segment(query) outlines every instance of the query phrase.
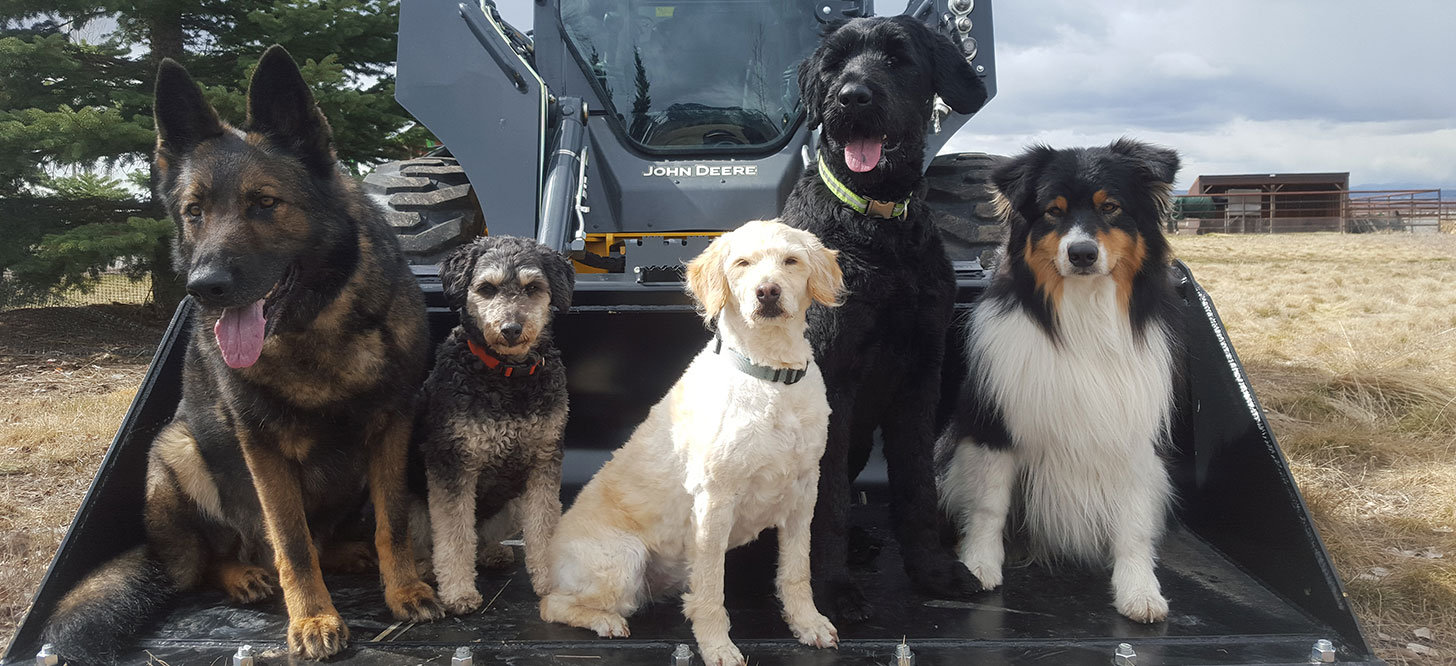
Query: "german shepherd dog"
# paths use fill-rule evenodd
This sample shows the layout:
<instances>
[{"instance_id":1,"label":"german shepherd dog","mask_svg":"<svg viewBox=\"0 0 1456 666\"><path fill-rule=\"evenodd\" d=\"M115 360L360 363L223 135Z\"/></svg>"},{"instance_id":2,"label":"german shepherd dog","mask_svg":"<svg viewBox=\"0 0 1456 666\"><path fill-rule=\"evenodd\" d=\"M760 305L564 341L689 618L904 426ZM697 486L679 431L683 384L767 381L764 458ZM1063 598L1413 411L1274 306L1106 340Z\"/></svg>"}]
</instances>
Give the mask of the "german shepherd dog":
<instances>
[{"instance_id":1,"label":"german shepherd dog","mask_svg":"<svg viewBox=\"0 0 1456 666\"><path fill-rule=\"evenodd\" d=\"M811 163L791 193L783 210L783 222L814 233L838 253L847 292L842 307L813 307L809 312L809 338L825 377L831 414L813 528L814 587L820 606L837 619L850 622L866 619L870 605L849 578L847 532L851 482L868 461L876 429L882 432L890 483L894 523L906 572L917 590L940 597L964 596L980 590L976 580L938 540L933 463L935 414L940 397L941 367L955 299L955 276L930 213L921 197L926 136L936 94L959 113L973 113L985 103L987 90L953 42L915 19L903 17L857 19L831 25L820 47L799 66L799 81L810 127L822 125L817 166Z\"/></svg>"},{"instance_id":2,"label":"german shepherd dog","mask_svg":"<svg viewBox=\"0 0 1456 666\"><path fill-rule=\"evenodd\" d=\"M280 588L289 614L287 641L292 653L315 660L344 650L349 634L323 583L319 565L332 557L326 541L337 525L372 500L376 551L388 606L398 620L428 621L444 614L429 585L421 581L411 552L405 474L415 394L425 375L429 348L422 296L382 215L336 167L329 127L288 52L275 45L263 55L249 85L246 126L238 130L222 123L184 68L169 59L161 62L155 92L158 193L176 225L174 262L197 306L184 366L183 395L173 421L159 433L150 451L145 506L146 543L101 567L63 599L46 633L61 654L74 662L103 663L174 594L205 584L217 586L239 604L259 601ZM356 564L368 547L354 544L337 551Z\"/></svg>"}]
</instances>

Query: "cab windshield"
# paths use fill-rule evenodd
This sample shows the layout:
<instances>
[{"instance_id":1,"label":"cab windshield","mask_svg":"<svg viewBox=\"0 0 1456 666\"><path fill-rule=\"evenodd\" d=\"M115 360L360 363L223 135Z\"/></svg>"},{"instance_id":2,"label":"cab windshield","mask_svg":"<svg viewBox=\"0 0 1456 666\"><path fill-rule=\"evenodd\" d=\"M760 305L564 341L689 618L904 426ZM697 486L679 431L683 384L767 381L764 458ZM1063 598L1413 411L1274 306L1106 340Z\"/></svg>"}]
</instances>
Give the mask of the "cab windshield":
<instances>
[{"instance_id":1,"label":"cab windshield","mask_svg":"<svg viewBox=\"0 0 1456 666\"><path fill-rule=\"evenodd\" d=\"M691 150L699 153L705 148L744 148L776 144L790 131L800 110L796 66L817 45L819 25L812 12L816 4L797 0L695 0L685 1L561 0L562 24L584 67L630 140L652 150Z\"/></svg>"}]
</instances>

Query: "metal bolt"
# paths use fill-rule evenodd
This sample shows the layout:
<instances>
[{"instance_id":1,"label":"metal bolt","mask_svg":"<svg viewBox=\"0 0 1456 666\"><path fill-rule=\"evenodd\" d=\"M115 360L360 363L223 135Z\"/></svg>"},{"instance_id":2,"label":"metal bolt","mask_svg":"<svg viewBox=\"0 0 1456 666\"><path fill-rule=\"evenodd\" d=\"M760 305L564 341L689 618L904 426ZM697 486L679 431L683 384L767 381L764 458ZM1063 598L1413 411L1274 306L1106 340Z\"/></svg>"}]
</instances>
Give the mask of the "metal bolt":
<instances>
[{"instance_id":1,"label":"metal bolt","mask_svg":"<svg viewBox=\"0 0 1456 666\"><path fill-rule=\"evenodd\" d=\"M473 654L470 648L465 646L461 646L456 648L452 657L451 666L473 666Z\"/></svg>"},{"instance_id":2,"label":"metal bolt","mask_svg":"<svg viewBox=\"0 0 1456 666\"><path fill-rule=\"evenodd\" d=\"M955 12L961 14L969 13L974 7L974 0L952 0L950 3L950 8Z\"/></svg>"},{"instance_id":3,"label":"metal bolt","mask_svg":"<svg viewBox=\"0 0 1456 666\"><path fill-rule=\"evenodd\" d=\"M1312 648L1309 660L1310 663L1334 663L1336 660L1336 655L1334 647L1331 640L1321 639L1316 641Z\"/></svg>"},{"instance_id":4,"label":"metal bolt","mask_svg":"<svg viewBox=\"0 0 1456 666\"><path fill-rule=\"evenodd\" d=\"M976 65L975 69L978 74L980 73L984 73L985 69L985 65Z\"/></svg>"},{"instance_id":5,"label":"metal bolt","mask_svg":"<svg viewBox=\"0 0 1456 666\"><path fill-rule=\"evenodd\" d=\"M1136 666L1137 662L1137 657L1136 653L1131 645L1127 643L1120 643L1117 647L1114 653L1113 663L1117 666Z\"/></svg>"},{"instance_id":6,"label":"metal bolt","mask_svg":"<svg viewBox=\"0 0 1456 666\"><path fill-rule=\"evenodd\" d=\"M243 645L238 648L232 659L232 666L254 666L255 662L253 649L251 645Z\"/></svg>"},{"instance_id":7,"label":"metal bolt","mask_svg":"<svg viewBox=\"0 0 1456 666\"><path fill-rule=\"evenodd\" d=\"M973 26L973 20L968 16L960 16L955 21L956 29L963 34L970 32Z\"/></svg>"},{"instance_id":8,"label":"metal bolt","mask_svg":"<svg viewBox=\"0 0 1456 666\"><path fill-rule=\"evenodd\" d=\"M915 666L916 658L914 653L906 643L903 642L896 646L894 654L894 666Z\"/></svg>"},{"instance_id":9,"label":"metal bolt","mask_svg":"<svg viewBox=\"0 0 1456 666\"><path fill-rule=\"evenodd\" d=\"M672 666L692 666L693 654L691 648L686 644L677 644L672 655Z\"/></svg>"},{"instance_id":10,"label":"metal bolt","mask_svg":"<svg viewBox=\"0 0 1456 666\"><path fill-rule=\"evenodd\" d=\"M968 62L972 61L978 54L978 43L976 39L966 34L959 44L963 56L964 55Z\"/></svg>"},{"instance_id":11,"label":"metal bolt","mask_svg":"<svg viewBox=\"0 0 1456 666\"><path fill-rule=\"evenodd\" d=\"M57 666L60 662L60 657L55 653L53 644L45 643L35 657L35 664L38 666Z\"/></svg>"}]
</instances>

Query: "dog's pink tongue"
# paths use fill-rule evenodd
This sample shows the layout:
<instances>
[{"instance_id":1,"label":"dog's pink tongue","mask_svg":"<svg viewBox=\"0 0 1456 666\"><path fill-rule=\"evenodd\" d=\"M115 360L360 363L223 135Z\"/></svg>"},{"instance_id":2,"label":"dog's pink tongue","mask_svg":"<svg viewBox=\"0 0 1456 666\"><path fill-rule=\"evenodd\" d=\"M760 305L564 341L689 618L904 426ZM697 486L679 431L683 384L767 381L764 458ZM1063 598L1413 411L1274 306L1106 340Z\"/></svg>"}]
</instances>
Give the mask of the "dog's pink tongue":
<instances>
[{"instance_id":1,"label":"dog's pink tongue","mask_svg":"<svg viewBox=\"0 0 1456 666\"><path fill-rule=\"evenodd\" d=\"M859 139L849 142L845 147L845 162L849 169L857 173L867 172L875 168L881 158L882 142L878 139Z\"/></svg>"},{"instance_id":2,"label":"dog's pink tongue","mask_svg":"<svg viewBox=\"0 0 1456 666\"><path fill-rule=\"evenodd\" d=\"M225 309L214 326L214 332L224 360L229 367L236 369L248 367L256 363L261 354L264 338L266 320L263 315L264 300L260 299L250 305Z\"/></svg>"}]
</instances>

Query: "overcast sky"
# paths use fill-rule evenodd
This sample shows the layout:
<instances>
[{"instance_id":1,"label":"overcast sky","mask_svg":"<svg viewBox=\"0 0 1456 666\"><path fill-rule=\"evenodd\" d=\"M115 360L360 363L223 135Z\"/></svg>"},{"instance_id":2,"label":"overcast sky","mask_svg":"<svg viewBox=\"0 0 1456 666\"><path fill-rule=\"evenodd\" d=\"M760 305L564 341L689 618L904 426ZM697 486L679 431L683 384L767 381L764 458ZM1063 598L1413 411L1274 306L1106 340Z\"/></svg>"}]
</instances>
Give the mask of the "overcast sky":
<instances>
[{"instance_id":1,"label":"overcast sky","mask_svg":"<svg viewBox=\"0 0 1456 666\"><path fill-rule=\"evenodd\" d=\"M1456 0L1223 0L1216 2L1157 0L994 0L998 96L952 140L947 149L1010 154L1037 140L1056 146L1101 144L1125 135L1175 147L1185 159L1178 186L1185 189L1198 174L1315 171L1349 171L1352 186L1442 187L1456 190L1456 60L1450 40L1456 35ZM529 0L499 0L505 18L520 27L529 24ZM884 15L903 9L898 0L877 0L877 10Z\"/></svg>"}]
</instances>

